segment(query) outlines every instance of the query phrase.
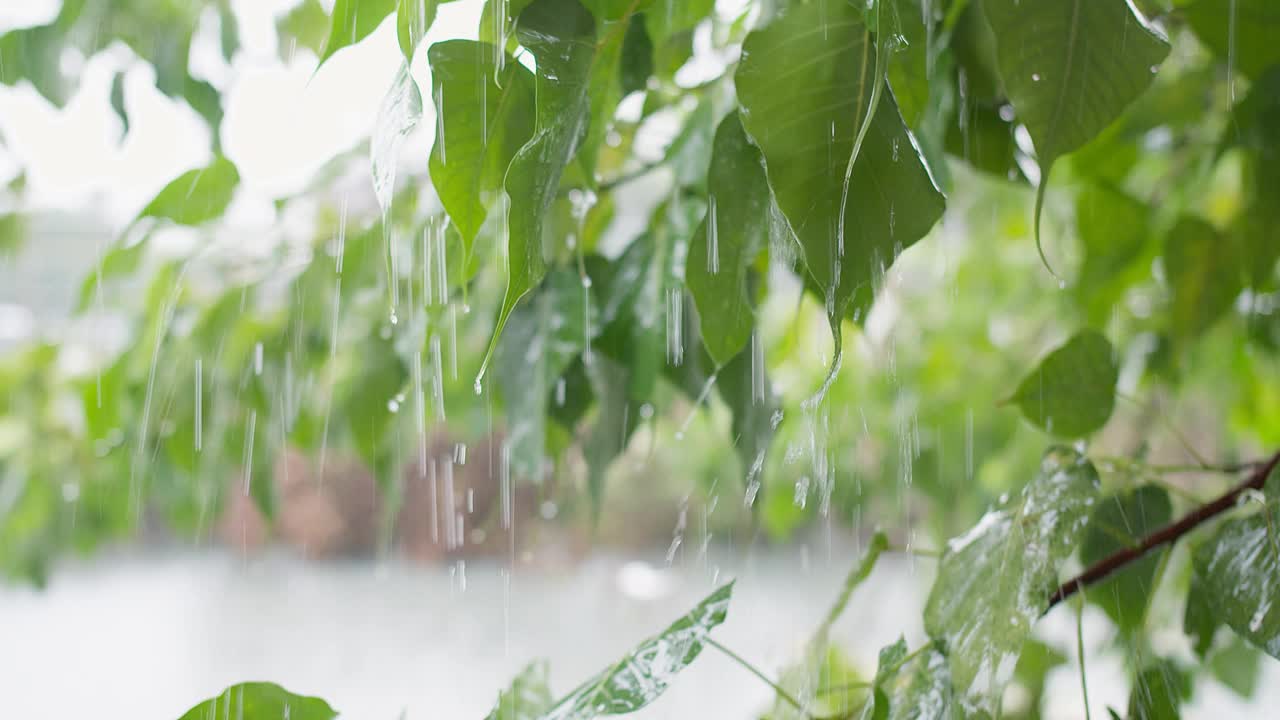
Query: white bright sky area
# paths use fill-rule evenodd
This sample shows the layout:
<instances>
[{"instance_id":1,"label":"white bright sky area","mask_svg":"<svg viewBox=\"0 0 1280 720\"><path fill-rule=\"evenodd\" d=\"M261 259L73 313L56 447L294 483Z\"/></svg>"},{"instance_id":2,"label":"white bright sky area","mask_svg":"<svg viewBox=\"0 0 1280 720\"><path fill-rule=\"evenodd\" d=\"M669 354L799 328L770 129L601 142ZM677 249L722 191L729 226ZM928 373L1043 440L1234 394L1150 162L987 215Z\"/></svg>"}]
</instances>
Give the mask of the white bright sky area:
<instances>
[{"instance_id":1,"label":"white bright sky area","mask_svg":"<svg viewBox=\"0 0 1280 720\"><path fill-rule=\"evenodd\" d=\"M155 88L153 68L119 43L86 60L70 49L62 58L63 69L79 76L79 86L65 108L54 108L27 83L0 87L0 183L24 170L27 175L26 207L32 210L92 210L113 227L123 226L159 189L182 172L205 164L212 154L208 126L182 101L166 97ZM224 152L239 168L243 184L227 219L238 226L275 222L270 201L302 190L311 175L327 161L369 136L381 101L402 61L391 18L362 43L340 51L316 72L317 58L308 48L297 48L287 60L281 60L274 22L295 4L295 0L233 0L242 46L229 65L218 52L211 24L199 29L192 55L192 72L223 90L225 115L221 131ZM464 0L443 4L427 39L475 38L482 1ZM59 0L0 2L0 31L48 22L57 12ZM434 126L434 109L426 102L419 132L405 145L403 155L418 152L424 165ZM131 125L126 135L109 102L113 74L125 69L125 102ZM429 68L421 51L412 69L420 87L430 88Z\"/></svg>"}]
</instances>

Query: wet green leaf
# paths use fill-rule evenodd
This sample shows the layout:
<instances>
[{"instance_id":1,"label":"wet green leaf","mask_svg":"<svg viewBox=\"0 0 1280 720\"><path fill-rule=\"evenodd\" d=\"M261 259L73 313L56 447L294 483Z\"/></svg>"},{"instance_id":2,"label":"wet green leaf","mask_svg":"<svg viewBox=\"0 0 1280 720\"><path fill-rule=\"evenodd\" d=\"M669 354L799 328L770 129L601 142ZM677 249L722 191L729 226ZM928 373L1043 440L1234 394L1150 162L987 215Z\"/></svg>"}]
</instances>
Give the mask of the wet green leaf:
<instances>
[{"instance_id":1,"label":"wet green leaf","mask_svg":"<svg viewBox=\"0 0 1280 720\"><path fill-rule=\"evenodd\" d=\"M945 644L955 689L968 704L992 713L997 708L1003 688L1013 674L1018 656L1033 626L1047 606L1048 599L1057 582L1059 566L1070 556L1085 529L1089 513L1097 501L1099 480L1095 469L1083 455L1061 446L1045 453L1039 473L1017 496L989 511L969 532L950 541L939 563L938 573L923 614L928 634Z\"/></svg>"},{"instance_id":2,"label":"wet green leaf","mask_svg":"<svg viewBox=\"0 0 1280 720\"><path fill-rule=\"evenodd\" d=\"M182 225L198 225L220 217L229 204L240 179L236 166L226 158L217 157L207 166L186 172L165 186L140 213L139 217L163 218Z\"/></svg>"},{"instance_id":3,"label":"wet green leaf","mask_svg":"<svg viewBox=\"0 0 1280 720\"><path fill-rule=\"evenodd\" d=\"M485 720L538 720L551 706L553 700L549 686L547 662L539 660L529 663L512 681L509 687L501 692L494 708Z\"/></svg>"},{"instance_id":4,"label":"wet green leaf","mask_svg":"<svg viewBox=\"0 0 1280 720\"><path fill-rule=\"evenodd\" d=\"M767 26L748 35L735 79L744 127L764 153L769 181L778 204L802 246L808 274L832 319L865 311L874 296L874 283L901 251L925 235L942 214L944 202L898 112L891 92L881 97L852 171L846 197L844 179L856 137L870 108L876 51L860 10L847 3L813 3L789 8Z\"/></svg>"},{"instance_id":5,"label":"wet green leaf","mask_svg":"<svg viewBox=\"0 0 1280 720\"><path fill-rule=\"evenodd\" d=\"M708 211L690 243L686 271L687 284L698 307L703 341L713 360L721 366L739 353L750 339L755 322L755 307L750 278L757 255L769 244L771 196L761 154L744 133L737 113L730 113L721 123L716 132L708 181Z\"/></svg>"},{"instance_id":6,"label":"wet green leaf","mask_svg":"<svg viewBox=\"0 0 1280 720\"><path fill-rule=\"evenodd\" d=\"M1243 638L1273 657L1280 660L1280 605L1276 591L1280 584L1280 545L1277 541L1276 528L1280 526L1280 488L1274 472L1266 489L1266 505L1250 516L1230 519L1220 524L1211 538L1196 547L1193 553L1193 566L1206 604L1213 614Z\"/></svg>"},{"instance_id":7,"label":"wet green leaf","mask_svg":"<svg viewBox=\"0 0 1280 720\"><path fill-rule=\"evenodd\" d=\"M451 220L461 233L468 254L492 203L502 188L503 179L513 158L534 132L534 82L532 73L511 58L505 56L499 73L495 46L466 40L451 40L433 44L428 52L432 73L433 91L439 117L436 136L429 162L431 177Z\"/></svg>"},{"instance_id":8,"label":"wet green leaf","mask_svg":"<svg viewBox=\"0 0 1280 720\"><path fill-rule=\"evenodd\" d=\"M630 19L623 42L620 64L620 81L623 94L645 90L648 79L654 72L654 46L645 26L644 15L633 15Z\"/></svg>"},{"instance_id":9,"label":"wet green leaf","mask_svg":"<svg viewBox=\"0 0 1280 720\"><path fill-rule=\"evenodd\" d=\"M398 0L396 11L397 40L405 60L411 62L418 47L435 20L439 5L450 0Z\"/></svg>"},{"instance_id":10,"label":"wet green leaf","mask_svg":"<svg viewBox=\"0 0 1280 720\"><path fill-rule=\"evenodd\" d=\"M1261 668L1261 654L1259 650L1234 636L1231 642L1214 653L1209 664L1213 677L1243 698L1252 698L1255 692Z\"/></svg>"},{"instance_id":11,"label":"wet green leaf","mask_svg":"<svg viewBox=\"0 0 1280 720\"><path fill-rule=\"evenodd\" d=\"M358 43L374 31L390 13L396 10L397 0L336 0L331 16L329 34L320 57L320 65L324 64L333 54L346 47Z\"/></svg>"},{"instance_id":12,"label":"wet green leaf","mask_svg":"<svg viewBox=\"0 0 1280 720\"><path fill-rule=\"evenodd\" d=\"M198 704L181 716L180 720L201 720L231 716L241 720L278 720L287 716L291 720L331 720L338 715L324 700L314 697L296 695L273 683L250 682L230 686L215 697Z\"/></svg>"},{"instance_id":13,"label":"wet green leaf","mask_svg":"<svg viewBox=\"0 0 1280 720\"><path fill-rule=\"evenodd\" d=\"M1146 485L1105 498L1094 510L1081 546L1080 562L1087 567L1120 550L1137 546L1146 536L1168 524L1173 512L1167 491L1155 485ZM1103 609L1122 630L1132 633L1141 629L1154 588L1156 572L1166 551L1162 549L1148 553L1087 589L1087 599Z\"/></svg>"},{"instance_id":14,"label":"wet green leaf","mask_svg":"<svg viewBox=\"0 0 1280 720\"><path fill-rule=\"evenodd\" d=\"M521 43L536 59L536 129L530 140L516 153L505 176L505 189L509 198L508 216L507 285L491 345L497 342L507 319L518 301L542 279L545 272L543 221L555 198L561 177L586 129L590 110L589 83L596 50L595 21L577 0L536 0L521 12L516 33Z\"/></svg>"},{"instance_id":15,"label":"wet green leaf","mask_svg":"<svg viewBox=\"0 0 1280 720\"><path fill-rule=\"evenodd\" d=\"M1169 53L1169 45L1138 20L1125 0L981 0L996 41L997 60L1003 83L1020 121L1025 124L1035 144L1041 167L1048 168L1056 159L1084 145L1118 117L1151 83L1154 69Z\"/></svg>"},{"instance_id":16,"label":"wet green leaf","mask_svg":"<svg viewBox=\"0 0 1280 720\"><path fill-rule=\"evenodd\" d=\"M512 315L495 359L496 379L503 397L508 420L507 439L510 449L511 470L514 476L541 480L543 459L546 453L546 418L552 389L573 360L586 349L590 339L599 332L596 303L590 298L590 289L577 274L564 268L550 272L544 282Z\"/></svg>"},{"instance_id":17,"label":"wet green leaf","mask_svg":"<svg viewBox=\"0 0 1280 720\"><path fill-rule=\"evenodd\" d=\"M587 680L576 690L559 701L542 717L546 720L586 720L605 715L619 715L633 712L649 704L664 692L677 674L694 661L702 650L710 631L725 620L733 586L732 582L718 588L692 610L661 633L635 647L616 664Z\"/></svg>"},{"instance_id":18,"label":"wet green leaf","mask_svg":"<svg viewBox=\"0 0 1280 720\"><path fill-rule=\"evenodd\" d=\"M1083 330L1042 359L1037 368L1022 380L1012 398L1027 419L1047 432L1060 437L1080 437L1100 429L1111 415L1115 400L1118 366L1112 346L1103 335L1093 330Z\"/></svg>"}]
</instances>

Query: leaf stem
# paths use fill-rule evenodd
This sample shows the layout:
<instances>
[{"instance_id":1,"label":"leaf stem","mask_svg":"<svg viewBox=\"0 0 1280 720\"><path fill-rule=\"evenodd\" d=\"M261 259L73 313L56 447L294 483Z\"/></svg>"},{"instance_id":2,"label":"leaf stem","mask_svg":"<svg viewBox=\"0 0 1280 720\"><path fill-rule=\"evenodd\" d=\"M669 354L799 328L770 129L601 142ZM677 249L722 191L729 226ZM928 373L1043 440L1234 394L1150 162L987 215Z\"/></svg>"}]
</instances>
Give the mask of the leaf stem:
<instances>
[{"instance_id":1,"label":"leaf stem","mask_svg":"<svg viewBox=\"0 0 1280 720\"><path fill-rule=\"evenodd\" d=\"M705 644L716 649L766 684L774 690L778 697L786 702L807 718L812 718L812 716L801 702L755 666L713 638L708 635L704 640Z\"/></svg>"},{"instance_id":2,"label":"leaf stem","mask_svg":"<svg viewBox=\"0 0 1280 720\"><path fill-rule=\"evenodd\" d=\"M1280 462L1280 450L1263 463L1253 465L1253 470L1243 481L1216 499L1201 506L1178 521L1148 536L1135 546L1123 548L1097 562L1075 577L1065 582L1050 596L1046 613L1059 603L1090 585L1095 584L1126 565L1138 559L1157 547L1175 542L1205 522L1234 507L1239 497L1250 490L1262 490L1270 473Z\"/></svg>"}]
</instances>

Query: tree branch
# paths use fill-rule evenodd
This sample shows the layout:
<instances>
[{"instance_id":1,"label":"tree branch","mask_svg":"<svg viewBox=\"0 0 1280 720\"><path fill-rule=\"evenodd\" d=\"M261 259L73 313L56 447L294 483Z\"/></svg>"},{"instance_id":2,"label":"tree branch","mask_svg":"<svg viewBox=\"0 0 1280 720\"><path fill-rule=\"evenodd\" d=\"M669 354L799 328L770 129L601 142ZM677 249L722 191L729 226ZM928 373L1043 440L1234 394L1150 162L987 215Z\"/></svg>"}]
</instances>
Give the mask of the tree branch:
<instances>
[{"instance_id":1,"label":"tree branch","mask_svg":"<svg viewBox=\"0 0 1280 720\"><path fill-rule=\"evenodd\" d=\"M1280 462L1280 450L1267 460L1250 466L1254 469L1246 479L1218 498L1198 508L1180 520L1146 537L1137 545L1120 550L1094 564L1075 577L1062 584L1050 597L1045 613L1083 588L1101 581L1114 572L1156 548L1176 541L1203 523L1235 506L1239 496L1250 490L1261 490L1271 472Z\"/></svg>"}]
</instances>

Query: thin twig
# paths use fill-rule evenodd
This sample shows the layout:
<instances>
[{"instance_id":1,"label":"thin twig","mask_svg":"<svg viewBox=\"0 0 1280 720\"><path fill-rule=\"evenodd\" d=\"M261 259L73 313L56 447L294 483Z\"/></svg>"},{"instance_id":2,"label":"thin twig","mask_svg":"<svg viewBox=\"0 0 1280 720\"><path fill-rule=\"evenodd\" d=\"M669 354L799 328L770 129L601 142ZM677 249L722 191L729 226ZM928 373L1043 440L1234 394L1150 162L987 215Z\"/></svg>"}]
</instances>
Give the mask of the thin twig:
<instances>
[{"instance_id":1,"label":"thin twig","mask_svg":"<svg viewBox=\"0 0 1280 720\"><path fill-rule=\"evenodd\" d=\"M778 696L793 707L807 718L812 718L812 716L801 702L752 664L708 635L704 638L705 643L719 651L772 688Z\"/></svg>"},{"instance_id":2,"label":"thin twig","mask_svg":"<svg viewBox=\"0 0 1280 720\"><path fill-rule=\"evenodd\" d=\"M1104 558L1073 578L1062 584L1050 597L1046 612L1065 599L1070 597L1083 588L1101 581L1114 572L1156 548L1176 541L1203 523L1232 508L1242 494L1252 490L1261 490L1271 472L1280 461L1280 451L1276 451L1264 464L1254 466L1253 470L1247 478L1217 499L1201 506L1180 520L1144 538L1138 545L1122 549Z\"/></svg>"}]
</instances>

